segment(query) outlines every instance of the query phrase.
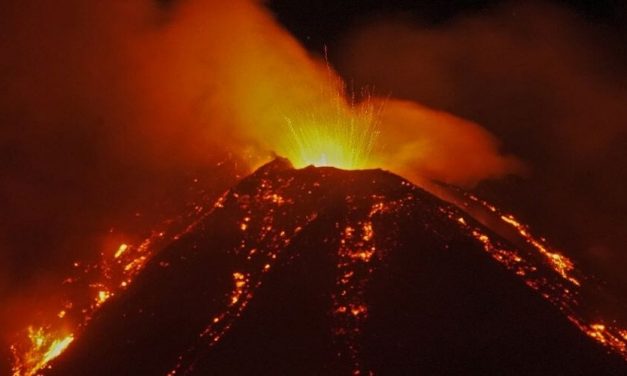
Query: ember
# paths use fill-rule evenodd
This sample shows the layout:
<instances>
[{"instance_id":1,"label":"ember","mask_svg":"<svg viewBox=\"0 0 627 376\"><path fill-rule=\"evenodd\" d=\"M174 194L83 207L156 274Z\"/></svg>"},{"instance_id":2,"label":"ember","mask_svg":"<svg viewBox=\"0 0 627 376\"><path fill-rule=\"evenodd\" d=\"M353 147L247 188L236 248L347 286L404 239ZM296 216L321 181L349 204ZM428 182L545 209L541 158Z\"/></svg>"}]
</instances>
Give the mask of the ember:
<instances>
[{"instance_id":1,"label":"ember","mask_svg":"<svg viewBox=\"0 0 627 376\"><path fill-rule=\"evenodd\" d=\"M28 327L27 332L29 344L14 344L11 348L14 357L13 372L13 376L34 376L39 374L48 364L51 361L63 353L68 346L74 341L74 334L69 334L57 333L51 334L44 328L38 328Z\"/></svg>"}]
</instances>

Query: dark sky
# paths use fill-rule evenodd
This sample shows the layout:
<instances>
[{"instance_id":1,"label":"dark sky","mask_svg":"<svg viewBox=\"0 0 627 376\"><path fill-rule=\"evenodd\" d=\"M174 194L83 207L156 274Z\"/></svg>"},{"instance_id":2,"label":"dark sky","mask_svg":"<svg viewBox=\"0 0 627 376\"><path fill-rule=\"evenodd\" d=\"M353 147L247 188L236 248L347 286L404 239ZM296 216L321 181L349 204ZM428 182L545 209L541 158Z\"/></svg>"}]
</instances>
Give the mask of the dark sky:
<instances>
[{"instance_id":1,"label":"dark sky","mask_svg":"<svg viewBox=\"0 0 627 376\"><path fill-rule=\"evenodd\" d=\"M309 48L318 50L325 45L333 45L337 38L359 23L371 18L377 18L383 15L402 12L411 16L416 22L433 25L445 23L455 17L479 13L502 4L515 3L517 1L487 0L429 0L425 1L397 0L382 1L374 0L321 1L309 0L294 1L286 0L271 0L268 4L281 22ZM568 8L584 19L603 25L613 32L625 34L627 11L627 4L620 0L554 0L545 2Z\"/></svg>"}]
</instances>

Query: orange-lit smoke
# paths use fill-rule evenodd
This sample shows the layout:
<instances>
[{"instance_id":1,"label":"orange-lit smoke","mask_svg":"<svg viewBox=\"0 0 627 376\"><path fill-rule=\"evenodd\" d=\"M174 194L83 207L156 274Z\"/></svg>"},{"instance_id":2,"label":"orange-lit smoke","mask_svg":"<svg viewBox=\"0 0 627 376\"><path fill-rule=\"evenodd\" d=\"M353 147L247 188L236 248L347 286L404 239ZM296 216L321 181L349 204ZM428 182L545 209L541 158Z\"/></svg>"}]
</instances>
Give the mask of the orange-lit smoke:
<instances>
[{"instance_id":1,"label":"orange-lit smoke","mask_svg":"<svg viewBox=\"0 0 627 376\"><path fill-rule=\"evenodd\" d=\"M0 297L16 293L15 286L35 285L34 265L66 262L83 254L98 253L103 229L115 227L121 217L162 200L190 172L220 161L232 153L250 169L266 159L273 152L295 159L298 166L307 162L301 150L295 149L295 133L309 140L309 129L315 129L321 140L316 149L338 136L343 144L359 138L359 161L351 167L382 167L415 179L427 178L465 185L518 170L518 163L500 154L496 140L478 125L404 101L372 99L357 104L346 96L342 82L322 58L312 57L258 2L250 0L190 0L161 5L153 1L115 2L88 2L77 0L36 3L13 0L0 5L3 20L0 30L0 66L3 88L0 94L2 181L0 185L0 198L7 203L1 216L9 225L0 230L0 247L7 255L7 283L0 287ZM350 132L337 130L351 125L355 128ZM317 151L322 162L329 156ZM354 159L354 152L340 157Z\"/></svg>"},{"instance_id":2,"label":"orange-lit smoke","mask_svg":"<svg viewBox=\"0 0 627 376\"><path fill-rule=\"evenodd\" d=\"M381 103L375 100L357 104L345 96L343 84L324 62L313 57L299 45L297 41L274 21L269 13L250 1L241 0L226 3L205 1L183 3L173 13L171 23L151 36L153 44L148 43L146 48L160 50L158 57L161 63L153 66L154 71L146 73L147 93L167 108L174 99L183 107L195 103L202 124L195 132L217 137L232 150L253 150L263 154L270 151L289 157L298 167L324 158L324 153L334 154L338 142L348 149L350 142L358 140L357 148L372 149L371 158L353 163L337 163L338 167L384 167L405 175L432 178L455 183L472 183L487 177L501 176L514 170L517 165L511 158L500 156L495 140L477 125L409 103L389 99ZM305 157L296 148L292 127L296 127L298 136L311 144L300 147L321 149ZM164 78L164 63L172 74ZM351 127L357 128L350 132L342 132ZM139 56L148 54L140 49ZM364 137L364 133L376 135Z\"/></svg>"},{"instance_id":3,"label":"orange-lit smoke","mask_svg":"<svg viewBox=\"0 0 627 376\"><path fill-rule=\"evenodd\" d=\"M512 172L523 172L524 166L517 159L499 154L498 143L486 130L474 123L443 112L430 109L414 102L397 100L387 100L382 107L381 118L381 145L383 149L380 158L382 165L417 183L426 180L433 180L460 185L472 185L485 178L497 178Z\"/></svg>"},{"instance_id":4,"label":"orange-lit smoke","mask_svg":"<svg viewBox=\"0 0 627 376\"><path fill-rule=\"evenodd\" d=\"M229 2L198 1L185 3L174 9L166 24L147 36L132 53L138 61L149 55L153 59L140 74L142 90L149 99L146 103L168 110L171 124L193 111L191 137L216 141L230 150L266 153L271 151L298 160L289 125L307 129L323 128L328 133L354 123L365 132L372 132L375 124L382 138L374 158L358 167L383 167L416 176L424 172L427 176L451 182L466 183L511 172L515 163L499 155L496 143L489 134L476 125L408 103L399 103L391 98L380 106L369 104L357 106L345 97L340 79L319 59L314 58L298 44L296 40L278 25L267 12L251 1L240 0ZM354 136L341 139L346 142L360 136ZM380 119L374 113L382 111ZM162 123L163 114L157 114Z\"/></svg>"}]
</instances>

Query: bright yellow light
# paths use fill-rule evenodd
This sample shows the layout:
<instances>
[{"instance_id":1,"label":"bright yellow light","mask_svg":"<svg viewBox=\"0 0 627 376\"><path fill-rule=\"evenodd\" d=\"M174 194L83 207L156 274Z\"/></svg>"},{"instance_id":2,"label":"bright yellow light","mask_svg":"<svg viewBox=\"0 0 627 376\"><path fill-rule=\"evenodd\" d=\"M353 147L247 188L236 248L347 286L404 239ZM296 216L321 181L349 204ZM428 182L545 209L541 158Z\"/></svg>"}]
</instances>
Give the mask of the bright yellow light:
<instances>
[{"instance_id":1,"label":"bright yellow light","mask_svg":"<svg viewBox=\"0 0 627 376\"><path fill-rule=\"evenodd\" d=\"M63 338L54 340L50 346L48 350L44 355L42 359L42 364L46 364L63 353L68 346L73 342L74 338L72 335L70 335Z\"/></svg>"},{"instance_id":2,"label":"bright yellow light","mask_svg":"<svg viewBox=\"0 0 627 376\"><path fill-rule=\"evenodd\" d=\"M49 362L61 355L74 340L73 334L57 336L47 332L42 328L38 328L28 327L28 333L29 343L25 344L26 348L24 353L18 353L15 344L11 349L15 358L15 362L13 368L13 376L33 376L38 375L40 370L47 366Z\"/></svg>"},{"instance_id":3,"label":"bright yellow light","mask_svg":"<svg viewBox=\"0 0 627 376\"><path fill-rule=\"evenodd\" d=\"M287 126L286 135L280 136L286 140L284 150L280 151L292 162L295 167L300 168L311 165L318 166L330 166L345 169L361 169L373 167L372 155L373 147L377 137L376 117L372 108L365 105L363 111L356 110L350 113L339 110L330 116L324 116L318 115L296 121L287 118Z\"/></svg>"},{"instance_id":4,"label":"bright yellow light","mask_svg":"<svg viewBox=\"0 0 627 376\"><path fill-rule=\"evenodd\" d=\"M119 258L122 254L128 250L128 245L126 244L121 244L116 252L114 256L115 259Z\"/></svg>"}]
</instances>

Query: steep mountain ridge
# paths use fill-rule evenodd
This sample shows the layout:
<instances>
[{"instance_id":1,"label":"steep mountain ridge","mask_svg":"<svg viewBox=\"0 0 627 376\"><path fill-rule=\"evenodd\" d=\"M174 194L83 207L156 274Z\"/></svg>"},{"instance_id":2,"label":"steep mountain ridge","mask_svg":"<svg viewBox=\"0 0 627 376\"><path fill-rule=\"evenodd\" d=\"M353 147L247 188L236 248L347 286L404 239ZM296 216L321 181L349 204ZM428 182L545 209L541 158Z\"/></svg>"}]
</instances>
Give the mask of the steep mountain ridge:
<instances>
[{"instance_id":1,"label":"steep mountain ridge","mask_svg":"<svg viewBox=\"0 0 627 376\"><path fill-rule=\"evenodd\" d=\"M286 160L278 159L264 166L224 194L187 232L154 257L125 293L111 299L64 355L56 361L46 375L366 374L395 374L623 375L626 370L624 361L597 344L566 319L562 312L488 255L477 231L490 238L492 247L514 247L449 204L393 174L378 170L352 171L312 167L296 170Z\"/></svg>"}]
</instances>

